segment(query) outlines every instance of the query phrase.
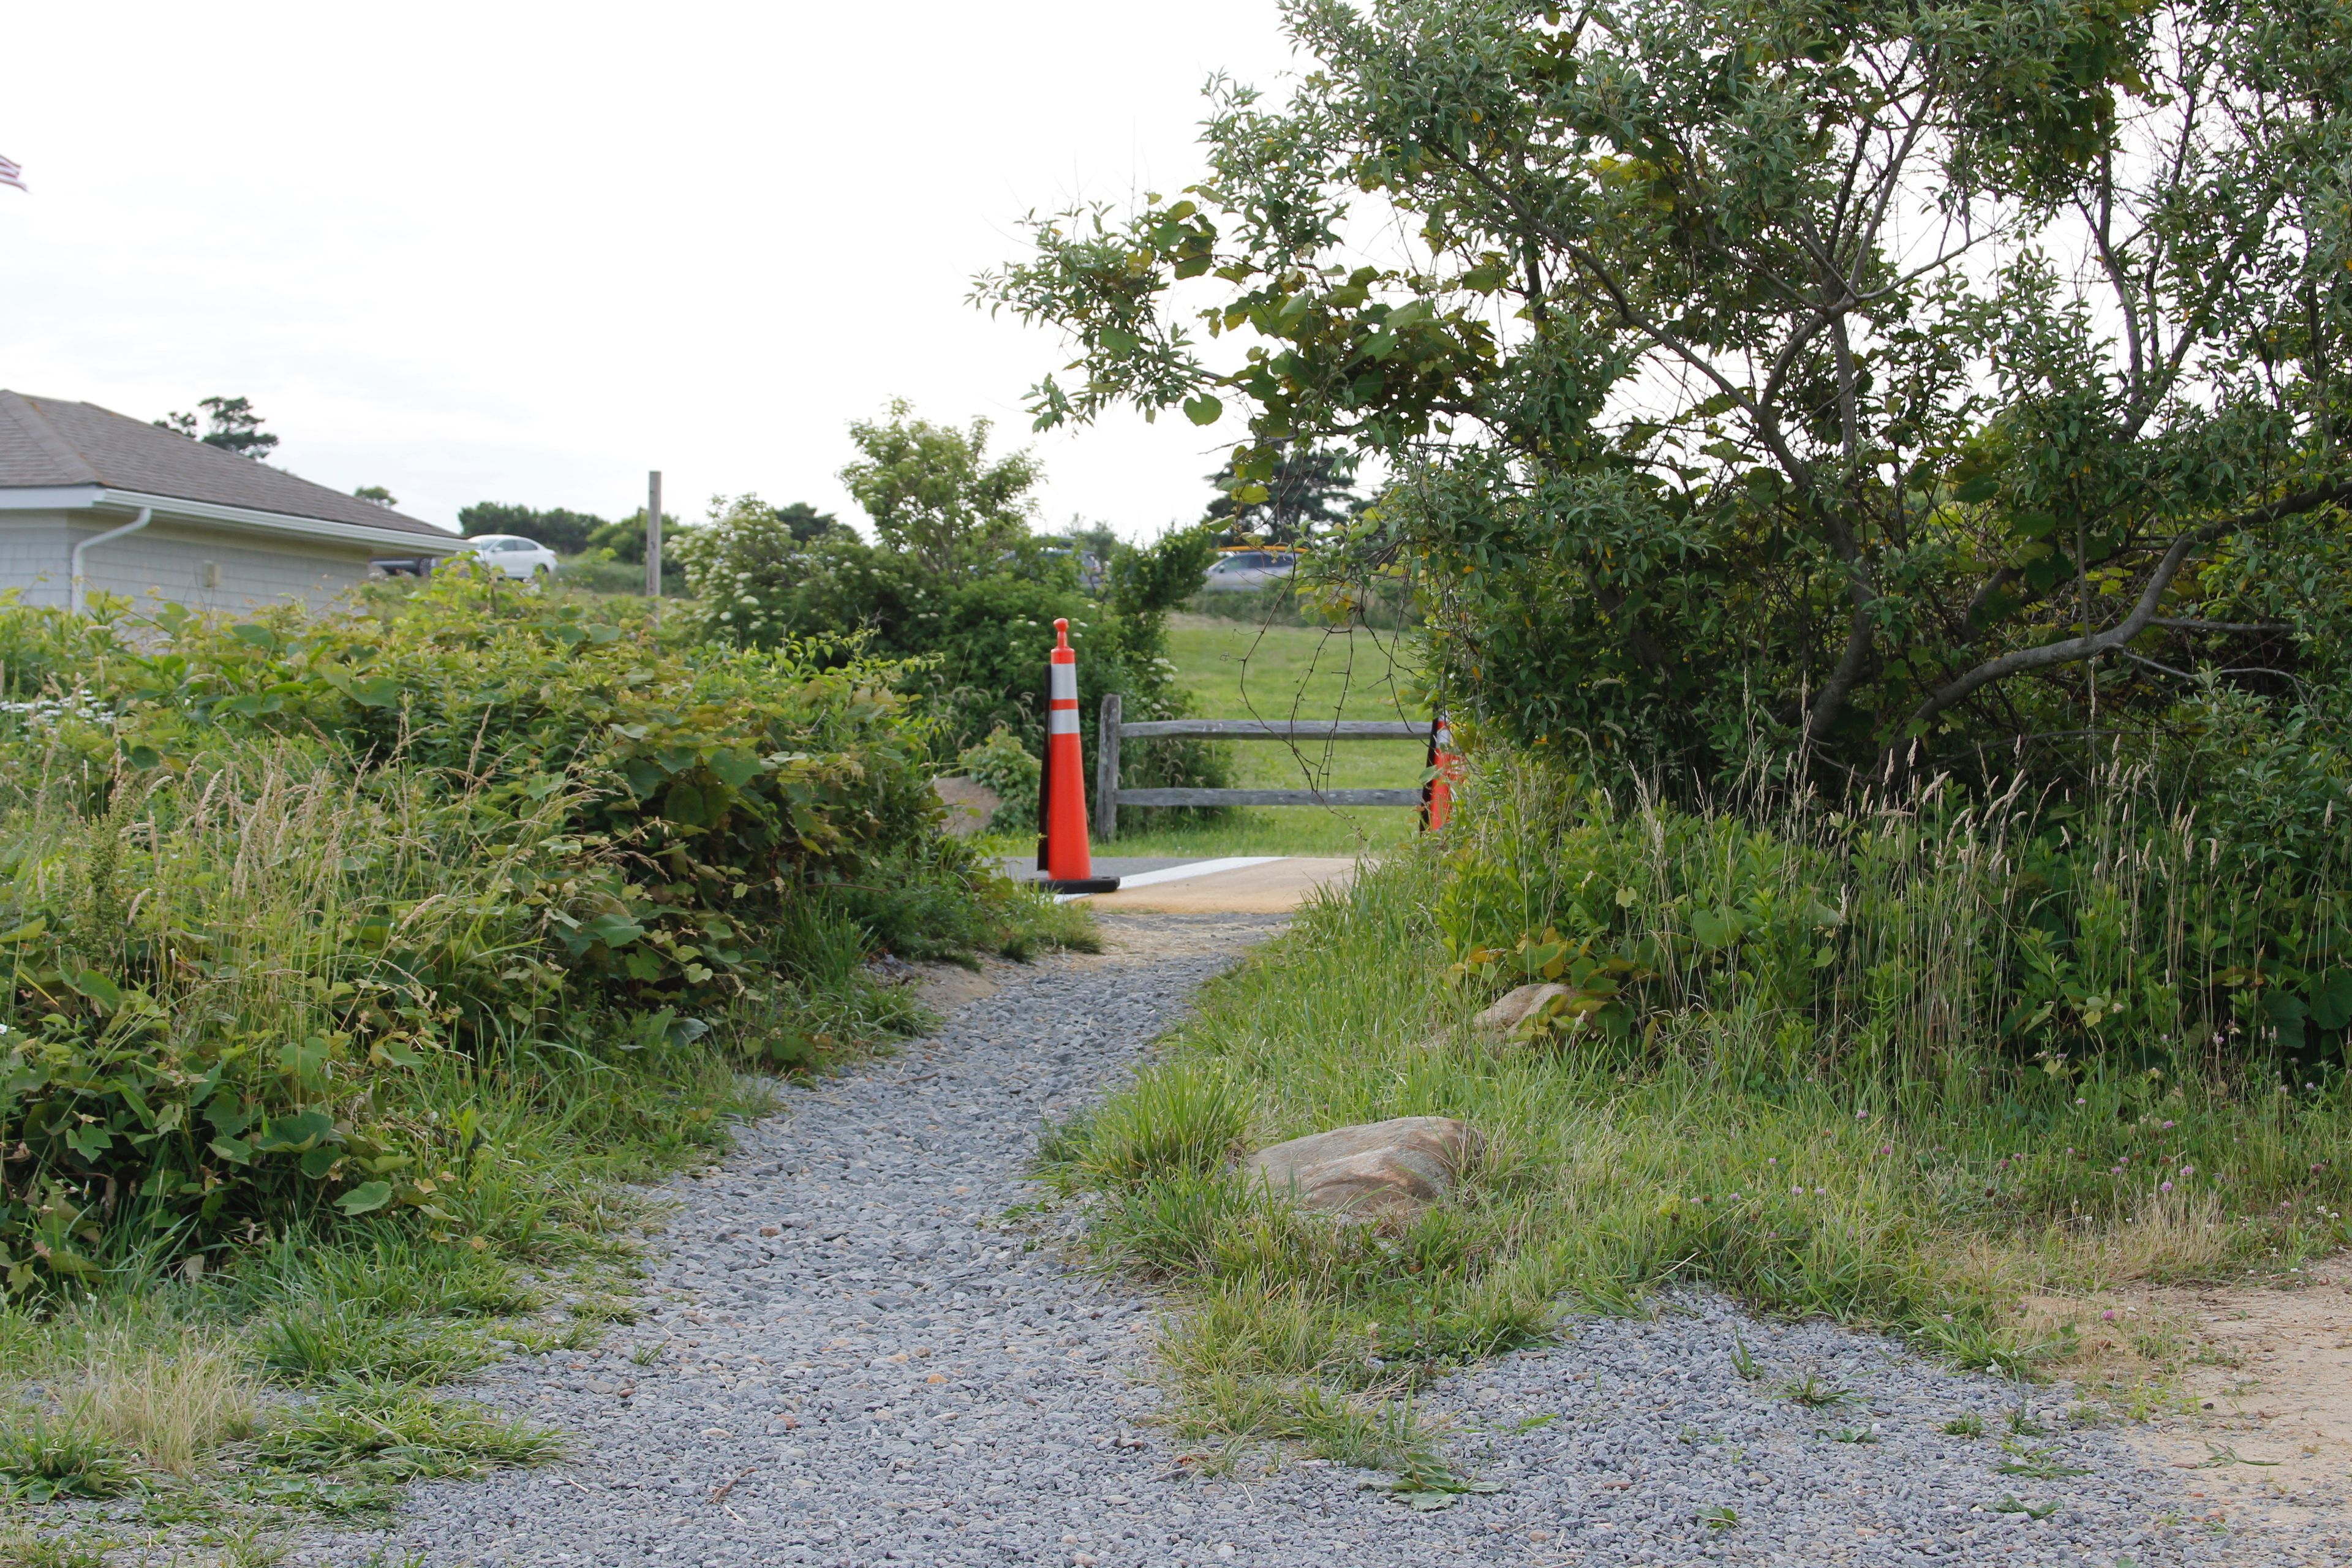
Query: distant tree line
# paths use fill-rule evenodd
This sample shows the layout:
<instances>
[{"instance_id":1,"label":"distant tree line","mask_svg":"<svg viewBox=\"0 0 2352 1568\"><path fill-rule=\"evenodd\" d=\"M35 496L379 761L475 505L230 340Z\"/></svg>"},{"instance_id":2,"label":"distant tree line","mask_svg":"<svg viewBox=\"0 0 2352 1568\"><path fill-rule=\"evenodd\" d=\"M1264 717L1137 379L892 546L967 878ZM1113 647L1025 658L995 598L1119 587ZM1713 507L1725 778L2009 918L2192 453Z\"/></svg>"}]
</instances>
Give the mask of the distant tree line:
<instances>
[{"instance_id":1,"label":"distant tree line","mask_svg":"<svg viewBox=\"0 0 2352 1568\"><path fill-rule=\"evenodd\" d=\"M646 551L646 513L644 508L617 521L562 508L540 510L514 503L482 501L462 509L457 516L461 531L468 537L497 532L529 538L565 555L579 555L601 549L612 550L614 560L642 564ZM806 543L841 527L834 514L821 512L803 501L771 509L793 539Z\"/></svg>"}]
</instances>

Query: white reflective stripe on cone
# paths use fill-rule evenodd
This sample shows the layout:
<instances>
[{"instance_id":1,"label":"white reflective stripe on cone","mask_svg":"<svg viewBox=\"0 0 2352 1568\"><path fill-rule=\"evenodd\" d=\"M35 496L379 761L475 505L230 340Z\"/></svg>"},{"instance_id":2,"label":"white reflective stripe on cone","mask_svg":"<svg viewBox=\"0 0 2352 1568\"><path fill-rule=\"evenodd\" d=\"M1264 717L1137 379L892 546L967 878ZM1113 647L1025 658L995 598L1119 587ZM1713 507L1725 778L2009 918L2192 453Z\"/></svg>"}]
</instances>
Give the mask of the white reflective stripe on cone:
<instances>
[{"instance_id":1,"label":"white reflective stripe on cone","mask_svg":"<svg viewBox=\"0 0 2352 1568\"><path fill-rule=\"evenodd\" d=\"M1054 663L1049 665L1050 677L1049 696L1052 700L1075 701L1077 696L1075 664Z\"/></svg>"},{"instance_id":2,"label":"white reflective stripe on cone","mask_svg":"<svg viewBox=\"0 0 2352 1568\"><path fill-rule=\"evenodd\" d=\"M1052 735L1067 734L1075 735L1080 732L1078 716L1075 709L1058 710L1049 711L1048 733Z\"/></svg>"}]
</instances>

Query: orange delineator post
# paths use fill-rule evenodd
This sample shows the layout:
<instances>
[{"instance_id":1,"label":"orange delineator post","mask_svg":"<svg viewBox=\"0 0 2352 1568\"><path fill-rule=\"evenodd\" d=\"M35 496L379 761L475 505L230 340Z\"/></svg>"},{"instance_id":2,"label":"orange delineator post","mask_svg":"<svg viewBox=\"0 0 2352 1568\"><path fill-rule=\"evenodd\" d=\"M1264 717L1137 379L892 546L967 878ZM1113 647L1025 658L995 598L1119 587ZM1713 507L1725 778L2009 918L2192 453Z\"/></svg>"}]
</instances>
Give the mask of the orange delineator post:
<instances>
[{"instance_id":1,"label":"orange delineator post","mask_svg":"<svg viewBox=\"0 0 2352 1568\"><path fill-rule=\"evenodd\" d=\"M1451 816L1451 782L1459 776L1461 757L1452 750L1452 738L1448 722L1441 715L1433 722L1425 765L1437 771L1424 788L1422 826L1424 832L1444 829Z\"/></svg>"},{"instance_id":2,"label":"orange delineator post","mask_svg":"<svg viewBox=\"0 0 2352 1568\"><path fill-rule=\"evenodd\" d=\"M1078 893L1116 890L1118 878L1097 878L1092 874L1074 650L1069 647L1066 619L1055 619L1056 646L1049 654L1046 753L1041 785L1039 868L1048 887L1057 892Z\"/></svg>"}]
</instances>

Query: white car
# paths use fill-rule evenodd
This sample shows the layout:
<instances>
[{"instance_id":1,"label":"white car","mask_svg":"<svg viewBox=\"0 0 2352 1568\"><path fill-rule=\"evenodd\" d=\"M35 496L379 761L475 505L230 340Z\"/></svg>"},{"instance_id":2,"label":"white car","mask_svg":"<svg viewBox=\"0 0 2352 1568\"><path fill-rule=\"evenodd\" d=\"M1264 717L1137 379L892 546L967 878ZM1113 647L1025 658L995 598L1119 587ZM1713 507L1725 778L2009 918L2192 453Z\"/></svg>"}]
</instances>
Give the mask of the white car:
<instances>
[{"instance_id":1,"label":"white car","mask_svg":"<svg viewBox=\"0 0 2352 1568\"><path fill-rule=\"evenodd\" d=\"M1210 592L1253 592L1287 580L1295 571L1296 558L1287 552L1266 551L1239 551L1223 554L1205 571L1202 589Z\"/></svg>"},{"instance_id":2,"label":"white car","mask_svg":"<svg viewBox=\"0 0 2352 1568\"><path fill-rule=\"evenodd\" d=\"M552 574L559 563L557 555L541 542L519 536L495 534L467 537L462 552L478 556L484 564L514 578L528 580L542 579Z\"/></svg>"}]
</instances>

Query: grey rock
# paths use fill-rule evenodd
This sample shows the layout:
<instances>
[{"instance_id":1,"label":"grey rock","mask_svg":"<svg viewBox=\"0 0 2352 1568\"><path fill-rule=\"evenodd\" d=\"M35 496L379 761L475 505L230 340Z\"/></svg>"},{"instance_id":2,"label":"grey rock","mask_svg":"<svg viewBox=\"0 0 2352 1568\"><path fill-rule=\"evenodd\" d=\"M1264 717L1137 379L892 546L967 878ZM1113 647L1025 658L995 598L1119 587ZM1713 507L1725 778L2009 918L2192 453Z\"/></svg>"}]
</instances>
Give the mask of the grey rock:
<instances>
[{"instance_id":1,"label":"grey rock","mask_svg":"<svg viewBox=\"0 0 2352 1568\"><path fill-rule=\"evenodd\" d=\"M1444 1117L1411 1117L1339 1128L1296 1139L1256 1152L1242 1163L1244 1173L1292 1195L1304 1206L1363 1218L1406 1218L1441 1199L1483 1143L1477 1131L1465 1122Z\"/></svg>"},{"instance_id":2,"label":"grey rock","mask_svg":"<svg viewBox=\"0 0 2352 1568\"><path fill-rule=\"evenodd\" d=\"M1508 1037L1540 1016L1547 1004L1573 995L1572 988L1556 984L1533 984L1518 986L1475 1016L1472 1026L1488 1037Z\"/></svg>"},{"instance_id":3,"label":"grey rock","mask_svg":"<svg viewBox=\"0 0 2352 1568\"><path fill-rule=\"evenodd\" d=\"M994 792L972 779L960 775L934 778L931 788L947 808L946 830L952 837L969 837L983 830L1003 802Z\"/></svg>"}]
</instances>

